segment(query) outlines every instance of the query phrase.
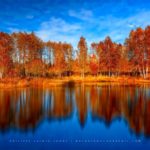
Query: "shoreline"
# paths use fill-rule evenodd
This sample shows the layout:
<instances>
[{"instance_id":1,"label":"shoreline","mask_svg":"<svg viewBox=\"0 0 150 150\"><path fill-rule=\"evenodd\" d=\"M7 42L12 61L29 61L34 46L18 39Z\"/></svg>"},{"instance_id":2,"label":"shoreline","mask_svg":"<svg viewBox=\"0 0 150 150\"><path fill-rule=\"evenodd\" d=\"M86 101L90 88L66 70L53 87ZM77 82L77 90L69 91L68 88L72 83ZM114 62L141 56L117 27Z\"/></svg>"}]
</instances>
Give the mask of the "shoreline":
<instances>
[{"instance_id":1,"label":"shoreline","mask_svg":"<svg viewBox=\"0 0 150 150\"><path fill-rule=\"evenodd\" d=\"M126 85L131 85L146 84L150 84L150 79L137 78L133 77L113 77L99 76L95 77L91 76L86 76L88 77L83 78L79 76L72 76L68 77L64 77L56 79L46 78L37 78L39 77L31 78L26 78L20 79L22 78L5 78L0 80L0 89L15 88L19 88L33 86L40 86L44 87L57 86L62 85L68 83L77 83L92 84L97 84L95 83L102 84L102 83L104 84L108 83Z\"/></svg>"}]
</instances>

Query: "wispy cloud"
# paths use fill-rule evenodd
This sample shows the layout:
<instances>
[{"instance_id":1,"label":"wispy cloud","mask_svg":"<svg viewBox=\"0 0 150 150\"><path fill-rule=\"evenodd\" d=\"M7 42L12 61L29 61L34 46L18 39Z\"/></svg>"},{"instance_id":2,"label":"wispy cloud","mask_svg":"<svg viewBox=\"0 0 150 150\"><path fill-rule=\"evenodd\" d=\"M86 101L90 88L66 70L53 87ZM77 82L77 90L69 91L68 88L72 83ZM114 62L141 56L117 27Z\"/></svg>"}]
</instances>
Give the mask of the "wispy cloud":
<instances>
[{"instance_id":1,"label":"wispy cloud","mask_svg":"<svg viewBox=\"0 0 150 150\"><path fill-rule=\"evenodd\" d=\"M93 12L90 10L82 9L79 11L75 10L77 11L73 10L69 10L68 14L69 14L70 17L74 17L80 19L80 20L84 20L89 21L91 17L92 19L93 15Z\"/></svg>"},{"instance_id":2,"label":"wispy cloud","mask_svg":"<svg viewBox=\"0 0 150 150\"><path fill-rule=\"evenodd\" d=\"M104 39L107 35L111 37L113 41L123 43L126 37L127 38L128 36L130 31L138 27L143 27L143 28L150 24L149 18L150 14L150 11L140 11L134 15L130 15L126 17L118 17L111 15L96 17L92 14L89 11L88 15L85 16L81 19L85 18L84 19L89 15L93 21L92 22L88 22L88 26L86 20L82 20L82 22L69 22L61 18L52 17L47 21L42 22L39 28L36 32L37 35L45 41L51 40L60 41L65 41L71 43L75 48L79 39L81 35L85 36L89 45L91 42L95 41L97 42ZM73 14L72 15L76 16L75 13L71 12ZM79 16L77 17L81 17L79 12Z\"/></svg>"},{"instance_id":3,"label":"wispy cloud","mask_svg":"<svg viewBox=\"0 0 150 150\"><path fill-rule=\"evenodd\" d=\"M21 29L10 27L8 29L10 33L17 32L21 31L19 30Z\"/></svg>"},{"instance_id":4,"label":"wispy cloud","mask_svg":"<svg viewBox=\"0 0 150 150\"><path fill-rule=\"evenodd\" d=\"M136 3L129 1L122 0L117 3L116 1L104 2L104 0L95 0L91 3L85 0L82 5L75 0L67 2L66 0L60 6L60 0L50 2L46 0L41 1L39 0L33 3L27 3L23 0L25 4L20 7L18 3L13 3L8 6L13 6L10 12L6 6L1 8L4 10L0 10L0 21L1 19L0 30L8 32L30 31L34 31L38 36L45 41L51 40L56 41L65 41L71 43L75 48L79 40L80 36L84 36L89 44L94 41L97 42L104 39L106 36L110 36L113 41L123 43L126 37L128 37L130 31L138 27L142 27L143 28L150 24L150 18L149 20L150 12L150 2L149 5L143 0L142 4L137 1ZM39 15L42 13L44 15Z\"/></svg>"},{"instance_id":5,"label":"wispy cloud","mask_svg":"<svg viewBox=\"0 0 150 150\"><path fill-rule=\"evenodd\" d=\"M32 15L27 15L26 18L29 19L33 19L35 17Z\"/></svg>"},{"instance_id":6,"label":"wispy cloud","mask_svg":"<svg viewBox=\"0 0 150 150\"><path fill-rule=\"evenodd\" d=\"M51 19L47 21L41 23L40 27L36 32L37 35L45 41L51 40L68 42L73 43L77 38L78 34L81 29L81 25L76 23L72 24L60 18L59 18L51 17L53 18L49 18Z\"/></svg>"},{"instance_id":7,"label":"wispy cloud","mask_svg":"<svg viewBox=\"0 0 150 150\"><path fill-rule=\"evenodd\" d=\"M26 29L23 29L11 27L8 27L7 29L10 33L14 33L15 31L15 33L22 32L30 33L32 32Z\"/></svg>"},{"instance_id":8,"label":"wispy cloud","mask_svg":"<svg viewBox=\"0 0 150 150\"><path fill-rule=\"evenodd\" d=\"M150 11L139 11L137 14L128 16L126 17L115 17L111 15L105 16L105 19L103 18L96 19L99 21L94 20L97 27L97 32L98 32L100 36L100 39L102 39L109 35L114 41L119 42L124 42L125 38L129 35L129 33L131 30L136 28L139 27L145 28L148 25L150 25L150 19L149 21Z\"/></svg>"}]
</instances>

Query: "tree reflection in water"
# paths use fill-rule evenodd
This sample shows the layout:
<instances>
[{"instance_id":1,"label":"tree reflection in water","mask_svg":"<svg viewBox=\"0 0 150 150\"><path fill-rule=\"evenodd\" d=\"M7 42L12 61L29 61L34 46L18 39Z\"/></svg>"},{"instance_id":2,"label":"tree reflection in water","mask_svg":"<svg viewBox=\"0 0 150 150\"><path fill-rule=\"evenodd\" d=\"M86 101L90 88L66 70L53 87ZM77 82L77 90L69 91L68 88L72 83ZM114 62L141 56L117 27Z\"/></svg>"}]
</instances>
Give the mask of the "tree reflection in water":
<instances>
[{"instance_id":1,"label":"tree reflection in water","mask_svg":"<svg viewBox=\"0 0 150 150\"><path fill-rule=\"evenodd\" d=\"M127 122L129 127L133 131L137 134L143 134L149 137L150 133L150 87L145 85L135 86L123 85L103 84L96 84L90 85L69 83L62 86L56 86L44 89L45 88L32 87L23 89L5 90L0 89L0 131L6 130L12 127L18 129L26 129L35 128L43 120L47 119L52 121L59 120L63 121L70 118L75 110L77 110L77 117L81 126L82 127L86 126L87 114L91 112L92 120L102 120L107 125L111 125L114 119L123 118Z\"/></svg>"}]
</instances>

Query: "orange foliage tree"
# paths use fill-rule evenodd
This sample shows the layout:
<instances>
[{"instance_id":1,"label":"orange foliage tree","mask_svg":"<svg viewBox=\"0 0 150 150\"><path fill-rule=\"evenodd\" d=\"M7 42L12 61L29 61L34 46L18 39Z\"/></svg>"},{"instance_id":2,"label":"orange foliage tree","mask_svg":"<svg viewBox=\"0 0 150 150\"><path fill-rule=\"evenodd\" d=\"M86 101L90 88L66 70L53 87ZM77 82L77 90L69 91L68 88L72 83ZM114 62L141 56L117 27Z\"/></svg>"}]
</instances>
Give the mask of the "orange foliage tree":
<instances>
[{"instance_id":1,"label":"orange foliage tree","mask_svg":"<svg viewBox=\"0 0 150 150\"><path fill-rule=\"evenodd\" d=\"M131 31L128 38L126 39L124 44L118 44L112 41L108 35L103 41L99 41L98 43L93 42L91 45L92 53L89 53L87 43L85 37L80 37L77 47L76 51L71 44L64 42L56 42L52 41L44 42L33 32L31 33L21 32L9 34L0 31L0 78L10 75L12 75L14 69L16 73L19 77L34 76L44 76L46 75L58 77L67 76L74 74L79 74L83 77L88 74L97 75L102 74L100 75L112 76L125 75L140 76L144 78L149 78L150 62L150 26L147 26L145 29L139 28Z\"/></svg>"},{"instance_id":2,"label":"orange foliage tree","mask_svg":"<svg viewBox=\"0 0 150 150\"><path fill-rule=\"evenodd\" d=\"M6 76L6 72L7 74L10 69L12 65L12 61L10 56L12 51L12 41L10 35L6 34L7 33L0 32L0 78L3 78L1 77Z\"/></svg>"},{"instance_id":3,"label":"orange foliage tree","mask_svg":"<svg viewBox=\"0 0 150 150\"><path fill-rule=\"evenodd\" d=\"M144 78L146 78L148 73L148 53L146 49L145 39L146 39L145 33L143 29L139 28L138 28L134 31L135 30L131 31L131 32L127 41L127 46L128 50L130 53L130 61L133 67L132 70L134 73L138 75L139 74Z\"/></svg>"},{"instance_id":4,"label":"orange foliage tree","mask_svg":"<svg viewBox=\"0 0 150 150\"><path fill-rule=\"evenodd\" d=\"M80 40L78 44L79 56L78 60L79 58L79 62L81 70L81 76L84 77L86 69L87 57L87 52L88 50L86 40L84 37L80 37Z\"/></svg>"}]
</instances>

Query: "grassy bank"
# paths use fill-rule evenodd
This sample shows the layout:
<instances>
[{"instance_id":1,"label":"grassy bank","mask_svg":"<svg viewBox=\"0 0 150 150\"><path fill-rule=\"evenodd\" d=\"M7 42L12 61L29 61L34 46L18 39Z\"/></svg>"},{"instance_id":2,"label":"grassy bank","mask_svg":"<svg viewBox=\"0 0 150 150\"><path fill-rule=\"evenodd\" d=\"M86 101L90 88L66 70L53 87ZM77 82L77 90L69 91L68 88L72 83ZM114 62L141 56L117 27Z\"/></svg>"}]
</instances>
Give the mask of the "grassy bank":
<instances>
[{"instance_id":1,"label":"grassy bank","mask_svg":"<svg viewBox=\"0 0 150 150\"><path fill-rule=\"evenodd\" d=\"M88 76L84 78L83 78L79 76L73 76L69 77L65 77L56 79L42 78L23 78L25 79L17 78L5 78L0 80L0 88L12 88L19 87L36 86L44 86L42 87L54 86L61 85L65 83L72 82L78 83L82 83L82 82L86 84L101 83L106 83L111 82L109 83L126 84L150 84L150 79L137 78L133 77L114 77L98 76L96 77L92 76Z\"/></svg>"}]
</instances>

